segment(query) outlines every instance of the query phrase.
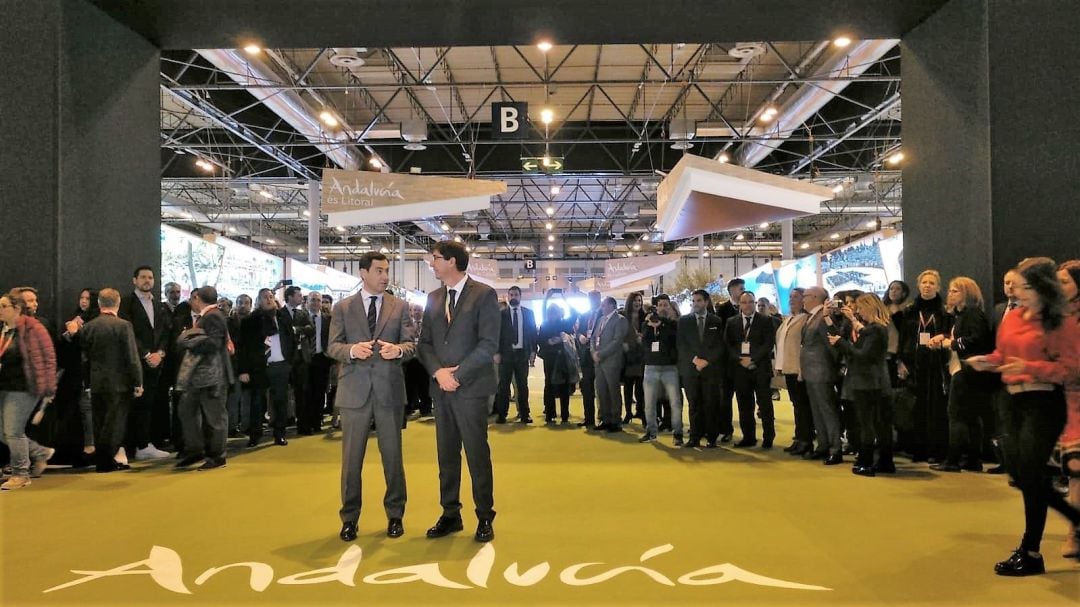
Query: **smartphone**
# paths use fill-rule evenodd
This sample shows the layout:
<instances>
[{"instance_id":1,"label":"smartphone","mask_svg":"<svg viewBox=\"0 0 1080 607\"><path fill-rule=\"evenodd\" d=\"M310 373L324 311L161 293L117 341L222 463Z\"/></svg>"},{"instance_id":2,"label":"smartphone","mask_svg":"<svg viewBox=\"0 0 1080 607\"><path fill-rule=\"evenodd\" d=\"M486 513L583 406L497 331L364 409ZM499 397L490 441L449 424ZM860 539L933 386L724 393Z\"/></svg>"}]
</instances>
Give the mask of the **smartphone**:
<instances>
[{"instance_id":1,"label":"smartphone","mask_svg":"<svg viewBox=\"0 0 1080 607\"><path fill-rule=\"evenodd\" d=\"M291 279L284 279L280 282L282 286L292 286L293 284L293 280Z\"/></svg>"}]
</instances>

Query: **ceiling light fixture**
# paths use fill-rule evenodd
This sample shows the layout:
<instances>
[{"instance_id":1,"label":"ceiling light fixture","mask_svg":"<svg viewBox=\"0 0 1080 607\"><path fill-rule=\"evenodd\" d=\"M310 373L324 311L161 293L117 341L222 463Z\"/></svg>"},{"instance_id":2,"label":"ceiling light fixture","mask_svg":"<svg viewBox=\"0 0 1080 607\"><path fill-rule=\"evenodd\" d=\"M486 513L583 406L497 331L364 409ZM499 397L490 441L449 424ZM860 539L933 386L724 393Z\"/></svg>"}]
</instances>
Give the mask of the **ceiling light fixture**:
<instances>
[{"instance_id":1,"label":"ceiling light fixture","mask_svg":"<svg viewBox=\"0 0 1080 607\"><path fill-rule=\"evenodd\" d=\"M206 160L200 158L195 161L195 165L199 168L207 172L212 172L214 169L214 165Z\"/></svg>"},{"instance_id":2,"label":"ceiling light fixture","mask_svg":"<svg viewBox=\"0 0 1080 607\"><path fill-rule=\"evenodd\" d=\"M641 248L640 244L634 244L631 248L635 251L639 251Z\"/></svg>"},{"instance_id":3,"label":"ceiling light fixture","mask_svg":"<svg viewBox=\"0 0 1080 607\"><path fill-rule=\"evenodd\" d=\"M384 246L380 248L380 253L384 254L384 255L390 252L390 250L386 247Z\"/></svg>"},{"instance_id":4,"label":"ceiling light fixture","mask_svg":"<svg viewBox=\"0 0 1080 607\"><path fill-rule=\"evenodd\" d=\"M273 199L274 197L272 193L267 190L260 190L259 193L260 196L267 199Z\"/></svg>"},{"instance_id":5,"label":"ceiling light fixture","mask_svg":"<svg viewBox=\"0 0 1080 607\"><path fill-rule=\"evenodd\" d=\"M237 229L234 227L230 226L228 229L228 232L231 233L237 233Z\"/></svg>"},{"instance_id":6,"label":"ceiling light fixture","mask_svg":"<svg viewBox=\"0 0 1080 607\"><path fill-rule=\"evenodd\" d=\"M276 241L272 239L266 239L266 243L271 244L271 245L276 244Z\"/></svg>"},{"instance_id":7,"label":"ceiling light fixture","mask_svg":"<svg viewBox=\"0 0 1080 607\"><path fill-rule=\"evenodd\" d=\"M308 210L304 210L302 214L306 217L310 217L310 211Z\"/></svg>"},{"instance_id":8,"label":"ceiling light fixture","mask_svg":"<svg viewBox=\"0 0 1080 607\"><path fill-rule=\"evenodd\" d=\"M546 52L550 51L553 47L553 45L550 41L546 40L542 40L537 44L537 48L542 52Z\"/></svg>"},{"instance_id":9,"label":"ceiling light fixture","mask_svg":"<svg viewBox=\"0 0 1080 607\"><path fill-rule=\"evenodd\" d=\"M550 189L551 194L553 195L557 195L560 193L561 189L562 188L558 185L552 185Z\"/></svg>"},{"instance_id":10,"label":"ceiling light fixture","mask_svg":"<svg viewBox=\"0 0 1080 607\"><path fill-rule=\"evenodd\" d=\"M845 48L850 45L852 41L849 37L845 36L841 36L834 39L833 43L836 47L841 48Z\"/></svg>"},{"instance_id":11,"label":"ceiling light fixture","mask_svg":"<svg viewBox=\"0 0 1080 607\"><path fill-rule=\"evenodd\" d=\"M546 214L549 216L553 216L555 212L555 208L550 206L546 208Z\"/></svg>"},{"instance_id":12,"label":"ceiling light fixture","mask_svg":"<svg viewBox=\"0 0 1080 607\"><path fill-rule=\"evenodd\" d=\"M370 241L366 236L362 236L360 239L360 242L364 244L368 244Z\"/></svg>"},{"instance_id":13,"label":"ceiling light fixture","mask_svg":"<svg viewBox=\"0 0 1080 607\"><path fill-rule=\"evenodd\" d=\"M833 233L830 235L830 239L835 240L839 239L842 236L838 233Z\"/></svg>"},{"instance_id":14,"label":"ceiling light fixture","mask_svg":"<svg viewBox=\"0 0 1080 607\"><path fill-rule=\"evenodd\" d=\"M382 161L377 157L373 156L369 161L369 163L373 168L378 169L382 169L383 165Z\"/></svg>"},{"instance_id":15,"label":"ceiling light fixture","mask_svg":"<svg viewBox=\"0 0 1080 607\"><path fill-rule=\"evenodd\" d=\"M440 227L445 231L451 230L450 229L450 227L448 223L444 222L442 222Z\"/></svg>"},{"instance_id":16,"label":"ceiling light fixture","mask_svg":"<svg viewBox=\"0 0 1080 607\"><path fill-rule=\"evenodd\" d=\"M554 227L552 222L549 222L545 223L545 228L550 231Z\"/></svg>"},{"instance_id":17,"label":"ceiling light fixture","mask_svg":"<svg viewBox=\"0 0 1080 607\"><path fill-rule=\"evenodd\" d=\"M725 246L722 244L720 244L715 247L716 252L717 251L723 251L725 250Z\"/></svg>"},{"instance_id":18,"label":"ceiling light fixture","mask_svg":"<svg viewBox=\"0 0 1080 607\"><path fill-rule=\"evenodd\" d=\"M341 233L344 233L346 230L347 229L343 226L337 226L336 225L335 230Z\"/></svg>"},{"instance_id":19,"label":"ceiling light fixture","mask_svg":"<svg viewBox=\"0 0 1080 607\"><path fill-rule=\"evenodd\" d=\"M764 222L760 224L759 223L759 228L762 229L766 229L769 227L769 223L768 222Z\"/></svg>"},{"instance_id":20,"label":"ceiling light fixture","mask_svg":"<svg viewBox=\"0 0 1080 607\"><path fill-rule=\"evenodd\" d=\"M324 110L319 115L321 121L327 126L332 128L336 128L339 124L338 120L334 116L331 112Z\"/></svg>"},{"instance_id":21,"label":"ceiling light fixture","mask_svg":"<svg viewBox=\"0 0 1080 607\"><path fill-rule=\"evenodd\" d=\"M548 245L548 249L549 251L553 251L554 249L554 245Z\"/></svg>"},{"instance_id":22,"label":"ceiling light fixture","mask_svg":"<svg viewBox=\"0 0 1080 607\"><path fill-rule=\"evenodd\" d=\"M299 254L300 253L305 253L305 249L301 247L301 248L298 249Z\"/></svg>"},{"instance_id":23,"label":"ceiling light fixture","mask_svg":"<svg viewBox=\"0 0 1080 607\"><path fill-rule=\"evenodd\" d=\"M898 151L890 156L887 161L890 164L894 165L898 164L903 161L905 157L903 152Z\"/></svg>"},{"instance_id":24,"label":"ceiling light fixture","mask_svg":"<svg viewBox=\"0 0 1080 607\"><path fill-rule=\"evenodd\" d=\"M460 235L456 235L454 238L454 241L459 243L462 242L462 239Z\"/></svg>"},{"instance_id":25,"label":"ceiling light fixture","mask_svg":"<svg viewBox=\"0 0 1080 607\"><path fill-rule=\"evenodd\" d=\"M550 125L554 117L554 113L552 109L548 108L545 108L540 111L541 122L546 125ZM549 157L545 156L543 160L544 166L550 166L550 161Z\"/></svg>"},{"instance_id":26,"label":"ceiling light fixture","mask_svg":"<svg viewBox=\"0 0 1080 607\"><path fill-rule=\"evenodd\" d=\"M844 186L841 184L839 184L835 186L832 189L833 192L838 194L844 191Z\"/></svg>"},{"instance_id":27,"label":"ceiling light fixture","mask_svg":"<svg viewBox=\"0 0 1080 607\"><path fill-rule=\"evenodd\" d=\"M725 153L722 153L717 156L716 160L721 163L726 163L730 161L730 157Z\"/></svg>"},{"instance_id":28,"label":"ceiling light fixture","mask_svg":"<svg viewBox=\"0 0 1080 607\"><path fill-rule=\"evenodd\" d=\"M258 44L251 43L244 46L243 49L247 54L252 55L257 55L263 50Z\"/></svg>"},{"instance_id":29,"label":"ceiling light fixture","mask_svg":"<svg viewBox=\"0 0 1080 607\"><path fill-rule=\"evenodd\" d=\"M810 244L805 242L800 245L800 249L804 249L802 250L808 249L810 248Z\"/></svg>"},{"instance_id":30,"label":"ceiling light fixture","mask_svg":"<svg viewBox=\"0 0 1080 607\"><path fill-rule=\"evenodd\" d=\"M871 220L866 223L866 227L870 228L874 228L878 227L878 221L876 220Z\"/></svg>"},{"instance_id":31,"label":"ceiling light fixture","mask_svg":"<svg viewBox=\"0 0 1080 607\"><path fill-rule=\"evenodd\" d=\"M553 235L549 235L548 234L547 239L550 242L554 242L555 238L555 236Z\"/></svg>"},{"instance_id":32,"label":"ceiling light fixture","mask_svg":"<svg viewBox=\"0 0 1080 607\"><path fill-rule=\"evenodd\" d=\"M745 235L741 233L735 237L735 240L740 241L744 240L745 239Z\"/></svg>"}]
</instances>

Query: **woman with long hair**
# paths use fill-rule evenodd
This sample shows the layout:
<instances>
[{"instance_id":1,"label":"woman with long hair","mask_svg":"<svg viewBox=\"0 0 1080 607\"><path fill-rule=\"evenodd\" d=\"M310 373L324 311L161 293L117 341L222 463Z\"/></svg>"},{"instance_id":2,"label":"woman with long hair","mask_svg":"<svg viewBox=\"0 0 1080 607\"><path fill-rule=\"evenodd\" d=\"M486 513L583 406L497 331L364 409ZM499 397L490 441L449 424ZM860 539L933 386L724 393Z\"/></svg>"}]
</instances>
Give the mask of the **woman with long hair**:
<instances>
[{"instance_id":1,"label":"woman with long hair","mask_svg":"<svg viewBox=\"0 0 1080 607\"><path fill-rule=\"evenodd\" d=\"M13 292L0 296L0 434L11 455L11 476L0 486L1 490L13 490L29 486L32 478L42 474L53 451L26 437L25 428L38 401L43 399L46 405L56 396L56 358L51 338L43 325L26 313L26 304L21 295Z\"/></svg>"},{"instance_id":2,"label":"woman with long hair","mask_svg":"<svg viewBox=\"0 0 1080 607\"><path fill-rule=\"evenodd\" d=\"M919 274L917 281L918 294L913 303L904 313L900 332L898 378L906 381L916 397L912 415L912 430L901 438L910 452L912 461L938 463L947 456L948 432L947 400L945 391L947 386L946 358L941 348L931 348L931 340L950 331L950 321L940 294L941 278L937 270L929 269Z\"/></svg>"},{"instance_id":3,"label":"woman with long hair","mask_svg":"<svg viewBox=\"0 0 1080 607\"><path fill-rule=\"evenodd\" d=\"M949 429L948 453L945 462L929 466L934 470L945 472L982 471L982 417L991 407L993 377L962 364L962 360L991 352L994 347L994 338L984 307L983 297L980 288L972 278L961 276L950 280L946 301L947 309L953 316L952 327L948 336L936 336L931 341L931 348L939 348L948 353L949 359L950 386L947 406Z\"/></svg>"},{"instance_id":4,"label":"woman with long hair","mask_svg":"<svg viewBox=\"0 0 1080 607\"><path fill-rule=\"evenodd\" d=\"M624 307L624 315L629 322L630 330L624 343L625 359L623 374L623 385L626 413L622 423L627 425L635 416L644 422L644 355L642 341L646 314L644 309L642 292L636 291L628 294ZM634 403L633 409L631 405L632 399Z\"/></svg>"},{"instance_id":5,"label":"woman with long hair","mask_svg":"<svg viewBox=\"0 0 1080 607\"><path fill-rule=\"evenodd\" d=\"M78 331L83 325L99 315L96 289L85 288L80 291L77 307L65 324L65 331L58 341L56 354L58 369L63 371L58 380L56 403L48 408L46 419L42 424L51 426L51 440L45 439L44 443L53 445L57 451L53 458L54 463L71 463L77 467L90 466L95 449L91 401L85 387L81 346Z\"/></svg>"},{"instance_id":6,"label":"woman with long hair","mask_svg":"<svg viewBox=\"0 0 1080 607\"><path fill-rule=\"evenodd\" d=\"M1080 376L1074 375L1065 386L1067 407L1066 426L1059 440L1063 470L1069 481L1068 501L1076 508L1080 508ZM1070 260L1060 265L1057 274L1066 302L1067 321L1080 326L1080 267L1080 260ZM1070 525L1065 546L1062 551L1064 557L1080 557L1080 538L1075 525Z\"/></svg>"},{"instance_id":7,"label":"woman with long hair","mask_svg":"<svg viewBox=\"0 0 1080 607\"><path fill-rule=\"evenodd\" d=\"M874 447L879 451L878 465L884 468L893 468L892 455L891 417L883 411L889 386L886 358L890 317L883 303L873 294L862 294L857 297L852 305L846 305L841 309L853 328L848 335L829 335L829 341L846 355L848 369L845 378L845 388L849 390L854 407L855 419L858 429L858 447L856 460L852 473L864 476L875 476Z\"/></svg>"},{"instance_id":8,"label":"woman with long hair","mask_svg":"<svg viewBox=\"0 0 1080 607\"><path fill-rule=\"evenodd\" d=\"M1065 385L1075 379L1080 370L1080 326L1065 315L1065 300L1053 260L1046 258L1031 258L1021 262L1018 267L1020 278L1014 287L1021 313L1007 315L999 328L996 349L990 355L969 357L968 363L977 370L999 372L1008 392L1006 439L1004 445L1006 466L1023 496L1025 528L1019 547L1005 560L995 564L995 573L1005 576L1024 576L1045 573L1040 547L1049 506L1065 516L1074 527L1080 524L1080 510L1070 504L1053 489L1046 464L1065 426L1066 416Z\"/></svg>"},{"instance_id":9,"label":"woman with long hair","mask_svg":"<svg viewBox=\"0 0 1080 607\"><path fill-rule=\"evenodd\" d=\"M897 375L898 354L900 343L900 329L903 323L903 314L911 304L910 297L911 289L904 281L894 280L889 285L883 298L883 303L888 311L891 319L888 329L887 364L889 368L891 385L895 388L899 382Z\"/></svg>"},{"instance_id":10,"label":"woman with long hair","mask_svg":"<svg viewBox=\"0 0 1080 607\"><path fill-rule=\"evenodd\" d=\"M538 330L539 357L543 360L544 380L544 391L543 395L545 423L554 423L559 413L563 424L568 423L571 380L571 362L567 356L563 335L572 331L572 320L564 319L564 309L556 303L549 303L546 309L544 321ZM558 399L560 407L556 411L556 399Z\"/></svg>"}]
</instances>

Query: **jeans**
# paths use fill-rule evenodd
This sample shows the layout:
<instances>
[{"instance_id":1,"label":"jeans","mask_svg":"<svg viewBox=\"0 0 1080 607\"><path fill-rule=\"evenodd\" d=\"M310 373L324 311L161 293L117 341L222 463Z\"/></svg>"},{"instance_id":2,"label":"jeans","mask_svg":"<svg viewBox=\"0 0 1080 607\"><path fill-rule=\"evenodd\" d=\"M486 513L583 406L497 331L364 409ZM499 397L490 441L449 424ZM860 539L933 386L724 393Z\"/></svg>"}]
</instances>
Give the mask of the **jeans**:
<instances>
[{"instance_id":1,"label":"jeans","mask_svg":"<svg viewBox=\"0 0 1080 607\"><path fill-rule=\"evenodd\" d=\"M30 460L39 460L47 455L47 450L36 442L26 436L25 428L37 402L37 397L29 392L22 392L0 391L0 432L11 453L11 464L14 476L29 477Z\"/></svg>"},{"instance_id":2,"label":"jeans","mask_svg":"<svg viewBox=\"0 0 1080 607\"><path fill-rule=\"evenodd\" d=\"M657 416L657 403L662 389L671 404L672 430L674 434L681 435L683 431L682 414L682 396L677 365L646 365L644 372L644 390L646 429L647 434L656 435L658 431Z\"/></svg>"}]
</instances>

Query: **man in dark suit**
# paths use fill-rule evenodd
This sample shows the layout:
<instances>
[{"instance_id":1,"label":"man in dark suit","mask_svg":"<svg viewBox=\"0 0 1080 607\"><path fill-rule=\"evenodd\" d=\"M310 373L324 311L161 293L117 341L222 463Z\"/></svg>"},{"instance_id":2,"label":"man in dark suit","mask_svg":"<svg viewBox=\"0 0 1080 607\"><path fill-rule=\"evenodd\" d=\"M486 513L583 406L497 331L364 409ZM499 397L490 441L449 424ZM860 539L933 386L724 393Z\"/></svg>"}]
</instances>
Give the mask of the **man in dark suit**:
<instances>
[{"instance_id":1,"label":"man in dark suit","mask_svg":"<svg viewBox=\"0 0 1080 607\"><path fill-rule=\"evenodd\" d=\"M804 327L800 355L800 378L806 383L818 444L817 449L803 454L804 459L824 459L828 466L842 463L841 425L837 408L837 395L835 387L838 379L838 351L830 346L828 335L843 335L843 329L833 320L827 303L828 293L824 288L815 286L806 289L804 293L804 307L810 315Z\"/></svg>"},{"instance_id":2,"label":"man in dark suit","mask_svg":"<svg viewBox=\"0 0 1080 607\"><path fill-rule=\"evenodd\" d=\"M333 360L327 355L331 322L331 316L322 312L322 301L320 292L313 291L308 294L306 309L313 329L311 336L304 339L301 348L308 363L305 404L305 413L298 412L297 425L314 433L322 431L322 418L325 411L330 368Z\"/></svg>"},{"instance_id":3,"label":"man in dark suit","mask_svg":"<svg viewBox=\"0 0 1080 607\"><path fill-rule=\"evenodd\" d=\"M368 251L359 260L362 287L359 293L341 300L334 308L327 354L340 363L336 404L340 412L343 437L341 488L342 505L339 513L342 521L339 537L344 541L356 540L361 504L363 459L373 418L378 429L377 438L386 486L383 504L388 521L386 535L394 539L404 534L402 521L406 500L406 489L401 446L401 430L405 413L405 382L402 364L414 355L413 330L407 302L385 292L389 279L389 262L384 254Z\"/></svg>"},{"instance_id":4,"label":"man in dark suit","mask_svg":"<svg viewBox=\"0 0 1080 607\"><path fill-rule=\"evenodd\" d=\"M721 399L719 408L721 436L721 442L730 442L733 432L733 423L732 404L735 393L735 388L731 377L722 377L719 394ZM739 277L728 281L726 286L729 297L728 301L716 306L715 314L726 324L727 320L739 314L738 303L745 288L745 281Z\"/></svg>"},{"instance_id":5,"label":"man in dark suit","mask_svg":"<svg viewBox=\"0 0 1080 607\"><path fill-rule=\"evenodd\" d=\"M143 395L133 401L128 418L126 448L136 460L168 458L168 452L158 449L151 440L153 427L167 426L170 413L168 400L158 401L158 385L164 361L168 356L172 327L172 315L154 295L155 276L152 267L142 265L133 272L134 291L122 299L119 310L119 317L130 322L133 328L140 358L143 366Z\"/></svg>"},{"instance_id":6,"label":"man in dark suit","mask_svg":"<svg viewBox=\"0 0 1080 607\"><path fill-rule=\"evenodd\" d=\"M427 538L437 538L462 529L460 493L461 451L463 447L468 460L478 524L474 539L479 542L487 542L495 538L491 520L495 517L491 458L487 435L487 422L490 400L499 385L493 356L497 353L501 326L497 296L493 289L468 277L466 273L470 256L463 245L453 241L441 241L432 250L432 270L444 286L429 294L418 347L420 358L433 378L432 393L435 403L435 416L442 514L434 526L427 531Z\"/></svg>"},{"instance_id":7,"label":"man in dark suit","mask_svg":"<svg viewBox=\"0 0 1080 607\"><path fill-rule=\"evenodd\" d=\"M314 416L308 404L308 368L313 352L312 345L315 334L315 328L308 313L303 307L303 296L299 286L290 286L285 289L285 305L282 310L288 316L292 329L296 349L293 356L289 380L295 406L294 416L296 420L298 435L312 435L315 431L305 423Z\"/></svg>"},{"instance_id":8,"label":"man in dark suit","mask_svg":"<svg viewBox=\"0 0 1080 607\"><path fill-rule=\"evenodd\" d=\"M612 296L602 299L599 318L591 337L591 354L594 365L596 390L601 423L598 428L612 433L621 431L622 394L620 383L625 359L624 346L631 329L628 320L617 312L617 303Z\"/></svg>"},{"instance_id":9,"label":"man in dark suit","mask_svg":"<svg viewBox=\"0 0 1080 607\"><path fill-rule=\"evenodd\" d=\"M226 402L229 386L235 380L229 359L227 319L217 307L218 294L213 286L203 286L196 290L197 296L192 299L193 311L200 316L193 328L185 331L178 337L177 347L184 352L177 378L177 388L183 392L180 404L180 419L184 440L183 457L175 467L184 468L206 458L199 470L208 470L225 466L225 455L228 421Z\"/></svg>"},{"instance_id":10,"label":"man in dark suit","mask_svg":"<svg viewBox=\"0 0 1080 607\"><path fill-rule=\"evenodd\" d=\"M511 381L515 383L518 415L519 422L531 423L529 404L528 379L529 368L535 360L537 349L537 327L532 310L521 306L521 287L513 286L508 291L508 307L501 314L501 343L497 361L499 365L499 386L495 401L495 412L497 416L497 423L505 423L507 418L510 398Z\"/></svg>"},{"instance_id":11,"label":"man in dark suit","mask_svg":"<svg viewBox=\"0 0 1080 607\"><path fill-rule=\"evenodd\" d=\"M736 316L739 312L738 304L741 296L745 289L745 281L739 277L728 281L726 288L729 296L729 300L715 306L715 314L725 323L730 318Z\"/></svg>"},{"instance_id":12,"label":"man in dark suit","mask_svg":"<svg viewBox=\"0 0 1080 607\"><path fill-rule=\"evenodd\" d=\"M719 392L722 372L723 348L723 321L708 310L712 308L708 291L698 289L692 293L692 313L679 318L677 333L678 364L681 382L689 404L690 433L688 441L684 446L688 448L699 448L704 437L708 447L715 448L720 431L719 420Z\"/></svg>"},{"instance_id":13,"label":"man in dark suit","mask_svg":"<svg viewBox=\"0 0 1080 607\"><path fill-rule=\"evenodd\" d=\"M238 379L250 393L250 422L248 447L256 447L262 435L262 424L267 405L268 391L275 446L286 446L288 442L285 437L290 366L297 353L289 315L279 308L271 289L260 289L257 298L257 310L241 322L241 336L237 343Z\"/></svg>"},{"instance_id":14,"label":"man in dark suit","mask_svg":"<svg viewBox=\"0 0 1080 607\"><path fill-rule=\"evenodd\" d=\"M757 445L755 404L761 415L763 435L762 449L772 448L775 432L773 404L771 399L772 353L775 343L775 325L769 317L756 313L756 298L752 292L746 291L740 295L739 303L740 313L727 321L724 335L727 369L727 374L735 390L738 404L740 428L743 436L741 441L735 444L736 447L749 447Z\"/></svg>"},{"instance_id":15,"label":"man in dark suit","mask_svg":"<svg viewBox=\"0 0 1080 607\"><path fill-rule=\"evenodd\" d=\"M591 337L600 317L601 293L595 290L588 293L590 309L587 313L579 314L576 328L576 336L578 343L578 354L581 373L580 388L584 412L584 420L577 425L588 430L593 430L596 424L595 409L595 369L591 353Z\"/></svg>"},{"instance_id":16,"label":"man in dark suit","mask_svg":"<svg viewBox=\"0 0 1080 607\"><path fill-rule=\"evenodd\" d=\"M103 473L129 468L128 464L119 464L114 458L123 441L131 398L143 396L142 375L143 369L131 323L118 317L120 294L115 289L105 288L97 295L101 314L78 329L83 358L88 364L93 412L96 470Z\"/></svg>"}]
</instances>

